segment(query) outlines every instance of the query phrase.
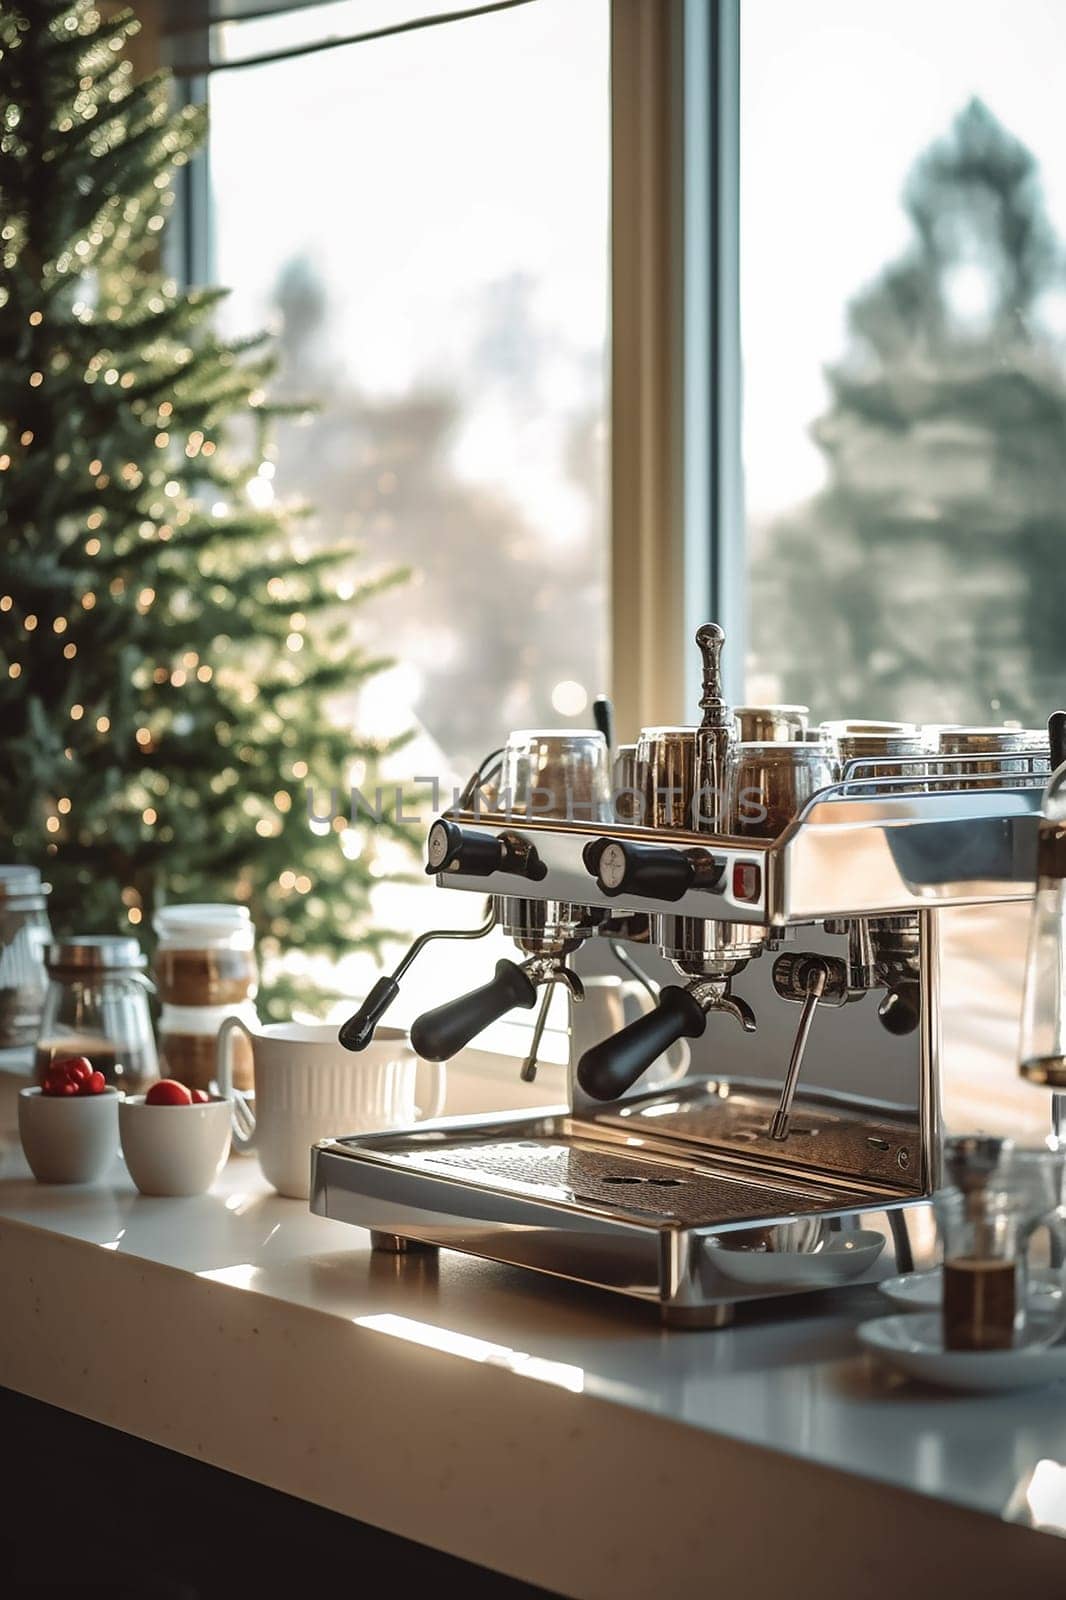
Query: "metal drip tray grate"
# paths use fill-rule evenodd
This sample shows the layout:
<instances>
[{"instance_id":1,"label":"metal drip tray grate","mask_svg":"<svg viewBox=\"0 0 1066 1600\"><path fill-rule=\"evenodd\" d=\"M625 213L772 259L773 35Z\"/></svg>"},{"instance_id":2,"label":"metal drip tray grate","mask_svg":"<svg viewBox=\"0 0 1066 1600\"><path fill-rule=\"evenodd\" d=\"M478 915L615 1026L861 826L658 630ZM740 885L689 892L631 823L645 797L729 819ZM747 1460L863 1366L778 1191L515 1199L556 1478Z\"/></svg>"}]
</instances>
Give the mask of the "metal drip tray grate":
<instances>
[{"instance_id":1,"label":"metal drip tray grate","mask_svg":"<svg viewBox=\"0 0 1066 1600\"><path fill-rule=\"evenodd\" d=\"M546 1138L504 1142L451 1144L442 1148L390 1152L389 1163L466 1182L552 1202L591 1203L617 1212L696 1228L738 1220L813 1213L824 1209L829 1197L810 1188L754 1182L751 1173L737 1178L680 1163L659 1161L626 1149L581 1142L570 1144Z\"/></svg>"},{"instance_id":2,"label":"metal drip tray grate","mask_svg":"<svg viewBox=\"0 0 1066 1600\"><path fill-rule=\"evenodd\" d=\"M838 1175L898 1183L917 1182L921 1169L919 1136L916 1122L886 1117L877 1121L866 1107L861 1113L842 1109L829 1110L802 1101L796 1106L788 1139L780 1143L769 1137L769 1122L777 1102L776 1094L735 1093L723 1098L712 1091L673 1099L664 1095L601 1114L596 1119L624 1129L630 1134L684 1140L690 1144L777 1162L801 1162L806 1168Z\"/></svg>"}]
</instances>

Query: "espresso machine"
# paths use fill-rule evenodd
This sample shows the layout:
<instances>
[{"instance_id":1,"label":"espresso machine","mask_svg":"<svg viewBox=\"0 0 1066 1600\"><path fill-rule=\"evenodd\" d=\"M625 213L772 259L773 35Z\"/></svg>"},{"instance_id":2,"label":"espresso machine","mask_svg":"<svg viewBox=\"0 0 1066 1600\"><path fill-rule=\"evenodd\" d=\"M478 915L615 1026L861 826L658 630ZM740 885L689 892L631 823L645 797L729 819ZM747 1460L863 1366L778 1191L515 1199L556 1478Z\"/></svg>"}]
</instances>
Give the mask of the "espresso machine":
<instances>
[{"instance_id":1,"label":"espresso machine","mask_svg":"<svg viewBox=\"0 0 1066 1600\"><path fill-rule=\"evenodd\" d=\"M1018 1081L1015 1066L1027 926L1035 875L1037 827L1050 758L1042 729L916 729L897 724L835 724L809 729L805 707L747 707L735 717L721 695L722 630L710 623L696 635L704 669L699 726L646 729L620 765L627 786L613 785L603 735L515 734L429 832L427 870L442 887L489 897L487 927L503 924L526 961L501 961L485 986L418 1018L413 1045L427 1059L448 1059L512 1006L531 1009L552 985L565 988L570 1037L567 1104L547 1110L445 1120L408 1130L326 1140L313 1150L312 1211L369 1228L375 1248L399 1251L445 1247L611 1291L654 1307L670 1326L720 1327L740 1302L870 1279L889 1235L902 1270L909 1264L905 1213L939 1186L943 1136L953 1128L1046 1134L1050 1101ZM582 973L652 966L665 975L654 1006L605 1039L582 1019ZM424 935L340 1033L352 1049L366 1043L407 967L432 935ZM684 1070L663 1076L663 1060L685 1040Z\"/></svg>"}]
</instances>

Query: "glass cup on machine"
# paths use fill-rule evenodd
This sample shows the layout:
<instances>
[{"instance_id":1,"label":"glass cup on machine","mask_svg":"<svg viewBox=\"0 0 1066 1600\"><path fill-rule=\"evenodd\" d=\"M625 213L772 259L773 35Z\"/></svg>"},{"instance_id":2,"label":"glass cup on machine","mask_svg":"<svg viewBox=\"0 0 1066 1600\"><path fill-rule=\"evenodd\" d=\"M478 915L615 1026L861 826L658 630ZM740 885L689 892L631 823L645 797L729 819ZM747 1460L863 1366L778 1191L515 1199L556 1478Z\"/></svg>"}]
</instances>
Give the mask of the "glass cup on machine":
<instances>
[{"instance_id":1,"label":"glass cup on machine","mask_svg":"<svg viewBox=\"0 0 1066 1600\"><path fill-rule=\"evenodd\" d=\"M977 1135L950 1137L945 1143L945 1173L950 1183L934 1195L934 1209L942 1257L943 1290L942 1317L945 1350L988 1351L1047 1345L1057 1341L1066 1326L1066 1309L1061 1266L1035 1271L1031 1262L1038 1242L1047 1240L1049 1261L1061 1263L1066 1237L1066 1210L1063 1206L1064 1149L1053 1142L1037 1147L1018 1147L1008 1140Z\"/></svg>"},{"instance_id":2,"label":"glass cup on machine","mask_svg":"<svg viewBox=\"0 0 1066 1600\"><path fill-rule=\"evenodd\" d=\"M606 739L598 730L518 730L509 734L502 757L497 808L505 813L586 822L609 822L613 820L611 767Z\"/></svg>"},{"instance_id":3,"label":"glass cup on machine","mask_svg":"<svg viewBox=\"0 0 1066 1600\"><path fill-rule=\"evenodd\" d=\"M842 731L835 735L834 744L840 764L841 776L868 785L860 793L870 794L879 792L878 787L869 781L880 777L889 780L902 778L911 779L921 776L924 770L922 759L926 751L922 731L916 726L901 725L897 730L872 729ZM849 771L851 763L862 763ZM902 759L913 756L913 761Z\"/></svg>"},{"instance_id":4,"label":"glass cup on machine","mask_svg":"<svg viewBox=\"0 0 1066 1600\"><path fill-rule=\"evenodd\" d=\"M732 747L727 768L724 813L727 833L744 837L777 838L816 793L836 782L840 768L835 754L826 744L807 742L745 741Z\"/></svg>"},{"instance_id":5,"label":"glass cup on machine","mask_svg":"<svg viewBox=\"0 0 1066 1600\"><path fill-rule=\"evenodd\" d=\"M690 726L652 726L641 730L637 743L635 761L636 781L642 797L642 815L633 819L647 827L671 830L692 830L698 827L698 818L694 815L697 763L696 730Z\"/></svg>"},{"instance_id":6,"label":"glass cup on machine","mask_svg":"<svg viewBox=\"0 0 1066 1600\"><path fill-rule=\"evenodd\" d=\"M939 770L944 774L958 778L957 788L980 788L1005 775L1047 774L1050 770L1049 741L1046 729L1029 729L1001 726L982 727L959 725L937 727L935 733ZM956 762L944 759L953 755L963 758Z\"/></svg>"},{"instance_id":7,"label":"glass cup on machine","mask_svg":"<svg viewBox=\"0 0 1066 1600\"><path fill-rule=\"evenodd\" d=\"M808 735L809 707L797 704L741 705L733 709L737 739L742 742L762 741L775 742L802 742Z\"/></svg>"}]
</instances>

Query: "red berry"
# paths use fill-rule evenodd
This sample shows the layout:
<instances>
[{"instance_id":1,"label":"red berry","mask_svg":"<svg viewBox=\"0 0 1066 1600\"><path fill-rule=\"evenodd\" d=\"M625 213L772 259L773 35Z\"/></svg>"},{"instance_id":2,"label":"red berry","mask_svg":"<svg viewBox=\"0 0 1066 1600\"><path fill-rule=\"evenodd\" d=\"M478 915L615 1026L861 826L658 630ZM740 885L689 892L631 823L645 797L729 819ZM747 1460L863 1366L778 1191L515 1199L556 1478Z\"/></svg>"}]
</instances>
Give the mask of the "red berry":
<instances>
[{"instance_id":1,"label":"red berry","mask_svg":"<svg viewBox=\"0 0 1066 1600\"><path fill-rule=\"evenodd\" d=\"M191 1090L191 1096L193 1104L204 1104L209 1103L210 1097L208 1093L202 1089L196 1088Z\"/></svg>"},{"instance_id":2,"label":"red berry","mask_svg":"<svg viewBox=\"0 0 1066 1600\"><path fill-rule=\"evenodd\" d=\"M105 1091L107 1085L104 1074L98 1070L92 1072L88 1080L82 1087L81 1093L99 1094Z\"/></svg>"},{"instance_id":3,"label":"red berry","mask_svg":"<svg viewBox=\"0 0 1066 1600\"><path fill-rule=\"evenodd\" d=\"M163 1079L153 1085L146 1095L146 1104L154 1106L179 1106L192 1104L192 1096L188 1087L174 1079Z\"/></svg>"},{"instance_id":4,"label":"red berry","mask_svg":"<svg viewBox=\"0 0 1066 1600\"><path fill-rule=\"evenodd\" d=\"M75 1096L79 1093L77 1084L67 1081L62 1087L61 1093L65 1096Z\"/></svg>"},{"instance_id":5,"label":"red berry","mask_svg":"<svg viewBox=\"0 0 1066 1600\"><path fill-rule=\"evenodd\" d=\"M44 1093L52 1095L62 1095L72 1082L65 1068L62 1064L51 1063L46 1071L42 1087Z\"/></svg>"},{"instance_id":6,"label":"red berry","mask_svg":"<svg viewBox=\"0 0 1066 1600\"><path fill-rule=\"evenodd\" d=\"M89 1076L93 1069L90 1060L83 1056L70 1056L72 1057L56 1058L50 1064L51 1069L63 1072L67 1076L80 1080Z\"/></svg>"}]
</instances>

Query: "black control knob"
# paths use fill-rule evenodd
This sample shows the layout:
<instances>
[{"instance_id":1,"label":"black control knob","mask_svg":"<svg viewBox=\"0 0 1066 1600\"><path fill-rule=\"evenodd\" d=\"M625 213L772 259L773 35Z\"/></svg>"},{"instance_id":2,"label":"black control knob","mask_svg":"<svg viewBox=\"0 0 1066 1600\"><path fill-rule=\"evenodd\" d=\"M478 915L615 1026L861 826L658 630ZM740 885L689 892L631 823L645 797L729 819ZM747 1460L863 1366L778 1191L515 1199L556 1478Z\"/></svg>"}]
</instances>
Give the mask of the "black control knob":
<instances>
[{"instance_id":1,"label":"black control knob","mask_svg":"<svg viewBox=\"0 0 1066 1600\"><path fill-rule=\"evenodd\" d=\"M603 1101L616 1099L625 1093L662 1053L680 1038L699 1038L707 1027L705 1010L688 990L675 985L661 989L657 1006L617 1033L585 1052L578 1063L577 1076L581 1088L592 1098Z\"/></svg>"},{"instance_id":2,"label":"black control knob","mask_svg":"<svg viewBox=\"0 0 1066 1600\"><path fill-rule=\"evenodd\" d=\"M885 1030L896 1036L904 1036L915 1031L919 1026L921 1011L921 987L917 981L903 981L891 988L883 998L878 1008L878 1016Z\"/></svg>"},{"instance_id":3,"label":"black control knob","mask_svg":"<svg viewBox=\"0 0 1066 1600\"><path fill-rule=\"evenodd\" d=\"M776 959L772 971L772 980L777 993L784 999L803 1004L816 991L819 1004L834 1007L845 1005L853 997L848 982L848 969L846 963L837 958L803 951L783 954Z\"/></svg>"},{"instance_id":4,"label":"black control knob","mask_svg":"<svg viewBox=\"0 0 1066 1600\"><path fill-rule=\"evenodd\" d=\"M508 872L536 881L546 876L546 870L533 846L516 834L508 833L496 834L458 824L445 818L439 818L431 827L428 837L426 874L432 876L444 873L482 877L498 872Z\"/></svg>"},{"instance_id":5,"label":"black control knob","mask_svg":"<svg viewBox=\"0 0 1066 1600\"><path fill-rule=\"evenodd\" d=\"M704 849L684 850L610 839L590 840L582 854L586 867L595 877L602 894L612 898L628 894L671 902L679 901L692 887L716 891L724 886L725 866Z\"/></svg>"}]
</instances>

